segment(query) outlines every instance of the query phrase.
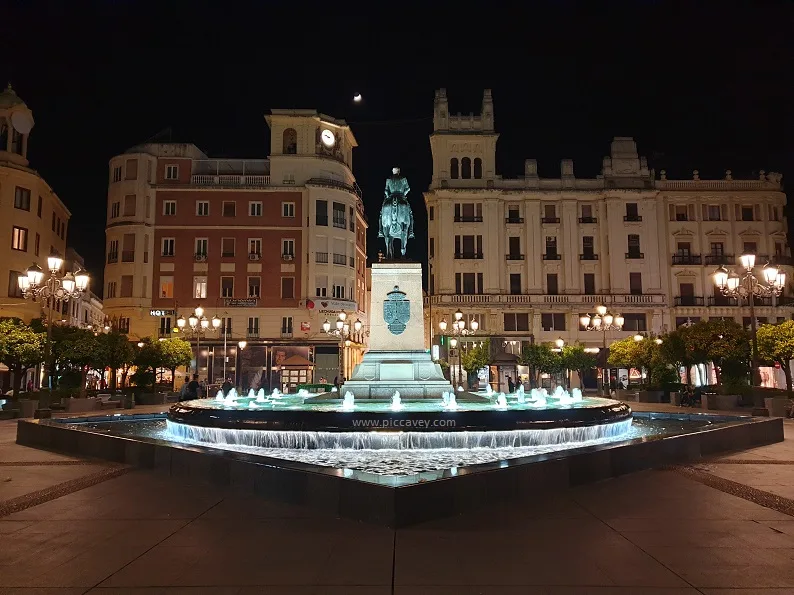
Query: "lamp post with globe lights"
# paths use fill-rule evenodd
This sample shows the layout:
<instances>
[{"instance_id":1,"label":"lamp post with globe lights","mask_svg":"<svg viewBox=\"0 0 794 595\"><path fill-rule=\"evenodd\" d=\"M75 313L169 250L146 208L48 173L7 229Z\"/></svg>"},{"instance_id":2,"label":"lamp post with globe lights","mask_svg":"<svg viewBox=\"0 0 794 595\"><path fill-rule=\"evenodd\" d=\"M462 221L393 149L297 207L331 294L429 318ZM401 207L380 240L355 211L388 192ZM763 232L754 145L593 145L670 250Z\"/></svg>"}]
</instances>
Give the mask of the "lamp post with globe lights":
<instances>
[{"instance_id":1,"label":"lamp post with globe lights","mask_svg":"<svg viewBox=\"0 0 794 595\"><path fill-rule=\"evenodd\" d=\"M448 325L446 318L442 319L439 323L439 328L443 334L449 336L450 348L455 349L459 342L458 337L474 335L477 331L479 327L479 323L476 319L472 318L469 323L470 328L466 328L466 323L462 312L459 308L454 314L454 319L449 333L447 333ZM458 351L457 379L453 379L454 383L459 384L462 376L462 371L460 351Z\"/></svg>"},{"instance_id":2,"label":"lamp post with globe lights","mask_svg":"<svg viewBox=\"0 0 794 595\"><path fill-rule=\"evenodd\" d=\"M25 299L30 299L36 301L47 300L47 334L45 348L44 374L49 388L51 384L51 354L53 307L55 300L66 301L77 298L87 290L89 282L89 276L84 270L80 269L75 273L68 272L62 275L59 272L63 264L63 259L53 249L47 259L47 264L50 274L45 282L43 270L35 263L27 269L26 273L18 276L18 285Z\"/></svg>"},{"instance_id":3,"label":"lamp post with globe lights","mask_svg":"<svg viewBox=\"0 0 794 595\"><path fill-rule=\"evenodd\" d=\"M192 314L186 319L181 315L176 319L177 326L181 332L189 333L191 338L196 337L196 360L194 373L198 375L200 352L200 343L201 337L209 332L217 331L220 327L222 322L220 318L214 315L211 320L206 318L203 307L197 306Z\"/></svg>"},{"instance_id":4,"label":"lamp post with globe lights","mask_svg":"<svg viewBox=\"0 0 794 595\"><path fill-rule=\"evenodd\" d=\"M338 314L337 319L333 328L331 322L327 319L323 322L322 327L323 332L339 339L339 378L344 378L345 370L345 364L344 351L361 332L364 326L360 319L356 319L351 326L346 312L342 311Z\"/></svg>"},{"instance_id":5,"label":"lamp post with globe lights","mask_svg":"<svg viewBox=\"0 0 794 595\"><path fill-rule=\"evenodd\" d=\"M755 254L744 254L740 257L741 269L737 272L736 270L730 271L724 266L718 267L713 275L715 284L722 294L728 297L746 300L750 309L752 352L751 362L753 385L757 387L761 385L757 341L757 326L755 314L755 297L777 297L782 293L786 282L786 273L768 263L763 266L760 281L754 272L756 258Z\"/></svg>"},{"instance_id":6,"label":"lamp post with globe lights","mask_svg":"<svg viewBox=\"0 0 794 595\"><path fill-rule=\"evenodd\" d=\"M595 307L596 314L593 317L588 314L580 316L580 323L585 330L593 332L602 331L602 349L601 353L605 356L607 347L606 342L606 332L613 330L618 331L622 330L625 320L621 314L614 314L610 312L606 306L602 304ZM599 378L599 390L603 393L605 384L604 377L606 367L603 367ZM607 365L605 359L603 364Z\"/></svg>"}]
</instances>

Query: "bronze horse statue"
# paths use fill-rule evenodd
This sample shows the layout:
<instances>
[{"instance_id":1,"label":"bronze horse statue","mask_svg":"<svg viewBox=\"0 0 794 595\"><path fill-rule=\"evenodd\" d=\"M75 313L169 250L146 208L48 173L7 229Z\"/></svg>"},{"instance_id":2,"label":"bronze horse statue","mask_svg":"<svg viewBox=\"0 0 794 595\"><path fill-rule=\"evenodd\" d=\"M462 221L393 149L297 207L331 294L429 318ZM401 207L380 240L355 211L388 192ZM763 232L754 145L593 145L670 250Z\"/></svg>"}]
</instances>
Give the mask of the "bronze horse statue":
<instances>
[{"instance_id":1,"label":"bronze horse statue","mask_svg":"<svg viewBox=\"0 0 794 595\"><path fill-rule=\"evenodd\" d=\"M400 168L394 168L392 177L387 180L385 192L385 196L380 215L379 236L384 238L386 245L386 259L394 259L394 239L400 239L401 256L405 257L406 252L407 240L414 238L413 219L412 211L406 197L410 189L406 179L400 175Z\"/></svg>"}]
</instances>

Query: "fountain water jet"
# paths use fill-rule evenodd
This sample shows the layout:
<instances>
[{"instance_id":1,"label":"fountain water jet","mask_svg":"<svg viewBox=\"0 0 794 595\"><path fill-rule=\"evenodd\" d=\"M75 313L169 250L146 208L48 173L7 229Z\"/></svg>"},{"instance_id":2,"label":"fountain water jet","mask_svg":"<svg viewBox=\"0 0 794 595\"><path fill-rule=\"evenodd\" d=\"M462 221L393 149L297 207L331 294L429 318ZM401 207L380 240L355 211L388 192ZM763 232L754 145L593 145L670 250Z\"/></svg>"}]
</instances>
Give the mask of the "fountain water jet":
<instances>
[{"instance_id":1,"label":"fountain water jet","mask_svg":"<svg viewBox=\"0 0 794 595\"><path fill-rule=\"evenodd\" d=\"M354 407L354 397L353 392L347 391L344 396L342 405L344 410L352 410Z\"/></svg>"},{"instance_id":2,"label":"fountain water jet","mask_svg":"<svg viewBox=\"0 0 794 595\"><path fill-rule=\"evenodd\" d=\"M394 411L398 411L403 408L399 391L395 391L392 397L391 404L391 409Z\"/></svg>"},{"instance_id":3,"label":"fountain water jet","mask_svg":"<svg viewBox=\"0 0 794 595\"><path fill-rule=\"evenodd\" d=\"M264 389L260 388L257 393L256 400L257 403L262 403L267 402L265 395Z\"/></svg>"},{"instance_id":4,"label":"fountain water jet","mask_svg":"<svg viewBox=\"0 0 794 595\"><path fill-rule=\"evenodd\" d=\"M505 393L504 392L500 392L497 398L495 405L496 408L501 409L505 409L508 407Z\"/></svg>"}]
</instances>

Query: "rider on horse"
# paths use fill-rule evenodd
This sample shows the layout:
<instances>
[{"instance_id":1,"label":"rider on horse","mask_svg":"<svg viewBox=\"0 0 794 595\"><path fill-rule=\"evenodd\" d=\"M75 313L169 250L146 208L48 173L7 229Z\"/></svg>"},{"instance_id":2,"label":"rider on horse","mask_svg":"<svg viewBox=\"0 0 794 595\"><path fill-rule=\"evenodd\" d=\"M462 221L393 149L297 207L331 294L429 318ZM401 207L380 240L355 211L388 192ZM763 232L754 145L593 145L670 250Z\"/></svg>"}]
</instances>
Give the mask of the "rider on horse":
<instances>
[{"instance_id":1,"label":"rider on horse","mask_svg":"<svg viewBox=\"0 0 794 595\"><path fill-rule=\"evenodd\" d=\"M395 237L400 235L399 230L403 221L399 220L399 213L407 213L407 239L414 239L413 216L407 197L410 188L406 178L400 175L400 169L395 167L392 176L386 180L385 195L381 211L381 225L379 229L379 237ZM388 213L387 218L383 217L384 213ZM401 246L404 254L405 247Z\"/></svg>"}]
</instances>

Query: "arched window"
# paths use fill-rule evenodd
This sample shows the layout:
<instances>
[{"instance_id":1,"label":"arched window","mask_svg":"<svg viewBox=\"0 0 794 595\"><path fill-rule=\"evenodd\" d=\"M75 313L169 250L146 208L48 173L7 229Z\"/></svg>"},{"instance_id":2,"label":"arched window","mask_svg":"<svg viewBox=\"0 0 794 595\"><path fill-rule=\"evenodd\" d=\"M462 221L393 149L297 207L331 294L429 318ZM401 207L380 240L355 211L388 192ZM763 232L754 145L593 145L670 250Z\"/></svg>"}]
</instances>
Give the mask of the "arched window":
<instances>
[{"instance_id":1,"label":"arched window","mask_svg":"<svg viewBox=\"0 0 794 595\"><path fill-rule=\"evenodd\" d=\"M457 158L452 158L450 164L450 175L451 179L458 179L459 175L459 163Z\"/></svg>"},{"instance_id":2,"label":"arched window","mask_svg":"<svg viewBox=\"0 0 794 595\"><path fill-rule=\"evenodd\" d=\"M461 178L466 179L471 179L471 161L469 157L464 157L461 161Z\"/></svg>"},{"instance_id":3,"label":"arched window","mask_svg":"<svg viewBox=\"0 0 794 595\"><path fill-rule=\"evenodd\" d=\"M482 177L482 160L479 158L475 158L474 161L474 178L477 179L481 179Z\"/></svg>"},{"instance_id":4,"label":"arched window","mask_svg":"<svg viewBox=\"0 0 794 595\"><path fill-rule=\"evenodd\" d=\"M297 154L297 135L296 130L292 128L284 129L283 136L283 154Z\"/></svg>"}]
</instances>

